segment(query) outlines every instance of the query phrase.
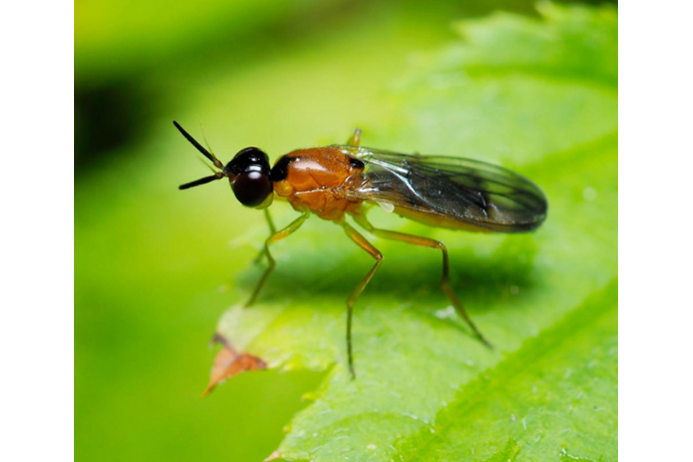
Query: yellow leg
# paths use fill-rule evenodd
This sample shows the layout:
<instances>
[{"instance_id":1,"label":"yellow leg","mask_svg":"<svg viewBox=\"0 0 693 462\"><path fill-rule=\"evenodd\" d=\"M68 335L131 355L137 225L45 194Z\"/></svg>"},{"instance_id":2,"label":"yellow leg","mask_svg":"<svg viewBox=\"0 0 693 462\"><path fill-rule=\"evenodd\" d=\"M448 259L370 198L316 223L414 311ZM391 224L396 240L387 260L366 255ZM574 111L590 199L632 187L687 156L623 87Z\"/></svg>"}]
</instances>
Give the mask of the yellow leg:
<instances>
[{"instance_id":1,"label":"yellow leg","mask_svg":"<svg viewBox=\"0 0 693 462\"><path fill-rule=\"evenodd\" d=\"M254 302L267 279L275 267L275 262L269 250L269 245L275 243L288 236L298 229L303 224L310 214L309 212L305 212L297 219L284 228L272 234L265 242L263 253L267 256L268 266L259 281L249 300L245 305L249 306Z\"/></svg>"},{"instance_id":2,"label":"yellow leg","mask_svg":"<svg viewBox=\"0 0 693 462\"><path fill-rule=\"evenodd\" d=\"M268 208L266 208L262 210L264 210L264 214L272 235L277 233L276 232L276 228L272 219Z\"/></svg>"},{"instance_id":3,"label":"yellow leg","mask_svg":"<svg viewBox=\"0 0 693 462\"><path fill-rule=\"evenodd\" d=\"M269 212L268 208L263 209L264 213L268 226L270 230L270 235L276 234L276 228ZM254 264L258 264L261 260L265 253L265 248L264 245L262 249L253 261Z\"/></svg>"},{"instance_id":4,"label":"yellow leg","mask_svg":"<svg viewBox=\"0 0 693 462\"><path fill-rule=\"evenodd\" d=\"M358 147L360 144L362 131L358 128L356 128L354 132L347 142L347 145L350 146Z\"/></svg>"},{"instance_id":5,"label":"yellow leg","mask_svg":"<svg viewBox=\"0 0 693 462\"><path fill-rule=\"evenodd\" d=\"M370 254L376 261L374 265L371 269L351 293L347 300L347 330L346 334L348 358L349 367L352 378L355 378L355 372L353 363L352 342L351 332L352 328L353 307L355 302L372 278L381 263L383 257L380 251L369 242L356 230L345 222L341 222L342 225L347 235L360 247Z\"/></svg>"},{"instance_id":6,"label":"yellow leg","mask_svg":"<svg viewBox=\"0 0 693 462\"><path fill-rule=\"evenodd\" d=\"M443 243L432 239L391 231L374 228L364 215L354 215L355 221L373 235L387 239L400 241L419 246L439 249L442 251L443 259L443 266L441 282L441 287L443 291L450 300L458 314L462 317L480 341L490 348L492 347L491 343L485 338L473 322L454 292L449 282L449 262L447 249Z\"/></svg>"}]
</instances>

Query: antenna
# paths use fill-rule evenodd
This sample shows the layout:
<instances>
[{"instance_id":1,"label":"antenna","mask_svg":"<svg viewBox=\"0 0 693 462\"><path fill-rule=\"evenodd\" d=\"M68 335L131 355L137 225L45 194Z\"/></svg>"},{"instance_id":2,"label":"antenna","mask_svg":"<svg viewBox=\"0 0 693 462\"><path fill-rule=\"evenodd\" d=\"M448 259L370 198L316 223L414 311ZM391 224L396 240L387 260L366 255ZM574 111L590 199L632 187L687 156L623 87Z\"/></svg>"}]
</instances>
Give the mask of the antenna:
<instances>
[{"instance_id":1,"label":"antenna","mask_svg":"<svg viewBox=\"0 0 693 462\"><path fill-rule=\"evenodd\" d=\"M175 121L172 121L174 125L187 140L201 153L215 165L218 169L223 169L223 164L217 159L215 155L206 149L185 130ZM210 176L206 178L211 178Z\"/></svg>"},{"instance_id":2,"label":"antenna","mask_svg":"<svg viewBox=\"0 0 693 462\"><path fill-rule=\"evenodd\" d=\"M218 172L214 175L209 176L187 183L179 186L179 190L182 190L201 185L208 183L215 180L218 180L224 177L224 175L222 172Z\"/></svg>"}]
</instances>

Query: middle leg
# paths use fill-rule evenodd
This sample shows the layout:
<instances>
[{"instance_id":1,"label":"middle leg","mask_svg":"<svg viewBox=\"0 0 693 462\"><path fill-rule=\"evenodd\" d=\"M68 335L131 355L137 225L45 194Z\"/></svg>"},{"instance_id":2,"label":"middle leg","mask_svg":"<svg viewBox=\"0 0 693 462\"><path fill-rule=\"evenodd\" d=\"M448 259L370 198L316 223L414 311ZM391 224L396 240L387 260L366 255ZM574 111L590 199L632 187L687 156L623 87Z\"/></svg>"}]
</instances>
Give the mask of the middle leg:
<instances>
[{"instance_id":1,"label":"middle leg","mask_svg":"<svg viewBox=\"0 0 693 462\"><path fill-rule=\"evenodd\" d=\"M266 255L268 262L268 266L261 277L250 298L246 303L245 306L249 306L253 304L267 279L274 269L275 265L275 261L270 252L269 246L288 236L297 230L303 224L310 214L309 212L304 212L301 216L284 228L273 233L265 242L263 251L260 255ZM273 228L273 223L269 225Z\"/></svg>"},{"instance_id":2,"label":"middle leg","mask_svg":"<svg viewBox=\"0 0 693 462\"><path fill-rule=\"evenodd\" d=\"M371 269L351 293L347 300L347 329L346 336L347 342L348 362L350 371L352 378L355 378L355 372L353 363L352 342L351 332L352 328L353 307L356 300L363 291L381 264L383 257L380 251L371 244L367 239L351 226L344 222L340 223L349 237L360 247L370 254L376 261L374 265Z\"/></svg>"},{"instance_id":3,"label":"middle leg","mask_svg":"<svg viewBox=\"0 0 693 462\"><path fill-rule=\"evenodd\" d=\"M369 232L375 236L387 239L400 241L419 246L433 248L441 250L443 257L443 267L441 280L440 284L443 291L451 302L458 314L462 317L478 339L491 349L491 343L487 340L473 322L453 290L449 282L449 262L447 248L443 243L432 239L398 232L378 229L372 226L363 214L353 215L356 222L363 227Z\"/></svg>"}]
</instances>

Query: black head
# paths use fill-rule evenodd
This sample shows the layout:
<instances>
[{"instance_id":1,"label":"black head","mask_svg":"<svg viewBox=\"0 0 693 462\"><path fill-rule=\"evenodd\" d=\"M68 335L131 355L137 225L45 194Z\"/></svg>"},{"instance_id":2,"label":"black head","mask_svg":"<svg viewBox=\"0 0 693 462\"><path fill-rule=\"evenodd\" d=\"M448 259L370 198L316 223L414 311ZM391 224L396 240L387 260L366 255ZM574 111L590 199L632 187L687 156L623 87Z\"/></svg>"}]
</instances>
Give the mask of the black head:
<instances>
[{"instance_id":1,"label":"black head","mask_svg":"<svg viewBox=\"0 0 693 462\"><path fill-rule=\"evenodd\" d=\"M174 121L176 127L190 143L194 146L220 170L211 175L180 186L179 189L186 189L220 179L228 177L236 198L245 206L263 208L271 204L273 196L273 187L270 172L269 159L266 153L257 148L252 147L246 148L238 152L231 161L224 166L213 153L203 147L176 122Z\"/></svg>"},{"instance_id":2,"label":"black head","mask_svg":"<svg viewBox=\"0 0 693 462\"><path fill-rule=\"evenodd\" d=\"M270 172L269 159L266 153L255 147L248 147L238 152L234 157L222 170L230 179L232 188L237 199L244 205L251 207L256 207L264 204L273 193L273 186L270 177Z\"/></svg>"}]
</instances>

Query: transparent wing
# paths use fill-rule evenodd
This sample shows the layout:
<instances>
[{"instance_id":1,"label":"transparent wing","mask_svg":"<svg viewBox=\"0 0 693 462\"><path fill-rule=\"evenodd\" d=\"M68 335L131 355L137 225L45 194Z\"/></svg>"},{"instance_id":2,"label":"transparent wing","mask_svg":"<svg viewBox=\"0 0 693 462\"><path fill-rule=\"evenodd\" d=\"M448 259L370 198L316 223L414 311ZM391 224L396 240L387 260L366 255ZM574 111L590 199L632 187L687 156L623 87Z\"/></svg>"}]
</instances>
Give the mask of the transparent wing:
<instances>
[{"instance_id":1,"label":"transparent wing","mask_svg":"<svg viewBox=\"0 0 693 462\"><path fill-rule=\"evenodd\" d=\"M365 168L361 183L349 189L348 196L358 199L393 205L398 213L426 223L447 227L464 227L468 225L488 230L513 233L533 230L541 224L546 216L548 205L544 194L539 187L524 177L507 169L471 159L436 156L409 155L367 148L339 146L346 154L364 162Z\"/></svg>"}]
</instances>

